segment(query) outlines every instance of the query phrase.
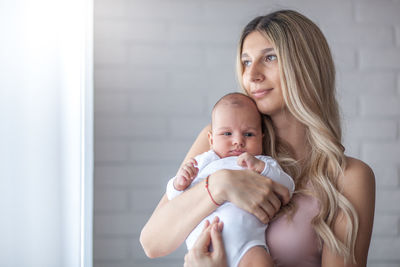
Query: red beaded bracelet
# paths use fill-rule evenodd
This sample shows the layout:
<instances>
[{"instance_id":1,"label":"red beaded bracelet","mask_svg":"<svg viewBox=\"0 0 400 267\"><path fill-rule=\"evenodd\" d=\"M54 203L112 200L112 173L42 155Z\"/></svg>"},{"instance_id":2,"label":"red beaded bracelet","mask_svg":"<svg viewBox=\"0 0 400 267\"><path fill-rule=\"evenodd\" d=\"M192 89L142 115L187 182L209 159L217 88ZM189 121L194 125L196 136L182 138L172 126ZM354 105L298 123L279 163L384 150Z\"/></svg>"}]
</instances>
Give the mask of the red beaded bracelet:
<instances>
[{"instance_id":1,"label":"red beaded bracelet","mask_svg":"<svg viewBox=\"0 0 400 267\"><path fill-rule=\"evenodd\" d=\"M218 206L221 206L221 204L218 204L213 198L209 190L208 184L209 186L208 179L209 181L209 176L207 176L205 182L205 187L213 203Z\"/></svg>"}]
</instances>

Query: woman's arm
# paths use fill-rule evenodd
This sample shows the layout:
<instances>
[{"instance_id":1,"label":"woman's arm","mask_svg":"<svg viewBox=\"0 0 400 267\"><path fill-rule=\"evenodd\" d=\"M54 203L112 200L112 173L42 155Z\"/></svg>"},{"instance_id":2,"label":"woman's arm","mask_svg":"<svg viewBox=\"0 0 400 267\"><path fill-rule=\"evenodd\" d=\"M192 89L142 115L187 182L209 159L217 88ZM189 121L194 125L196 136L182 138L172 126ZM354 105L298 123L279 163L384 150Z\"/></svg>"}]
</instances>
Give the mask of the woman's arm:
<instances>
[{"instance_id":1,"label":"woman's arm","mask_svg":"<svg viewBox=\"0 0 400 267\"><path fill-rule=\"evenodd\" d=\"M209 202L202 187L203 182L190 189L190 193L186 192L175 198L169 201L165 194L141 232L140 241L144 249L147 256L152 258L164 256L175 250L185 239L190 232L201 220L212 212L217 207ZM211 127L207 125L200 133L184 159L182 164L190 158L209 150L209 146L207 138L207 134ZM196 205L196 209L192 208Z\"/></svg>"},{"instance_id":2,"label":"woman's arm","mask_svg":"<svg viewBox=\"0 0 400 267\"><path fill-rule=\"evenodd\" d=\"M180 195L173 199L168 201L165 195L142 230L140 240L147 256L151 258L164 256L172 252L184 241L187 236L203 218L207 216L218 207L211 200L205 188L205 181L202 181ZM245 210L253 214L265 224L274 216L281 206L281 198L284 204L289 203L290 197L288 189L284 186L253 171L247 170L240 171L230 170L220 170L209 176L209 189L213 197L217 203L221 203L228 201Z\"/></svg>"},{"instance_id":3,"label":"woman's arm","mask_svg":"<svg viewBox=\"0 0 400 267\"><path fill-rule=\"evenodd\" d=\"M343 257L337 255L324 246L322 254L322 267L334 267L346 266L357 267L366 266L367 262L368 252L372 231L374 217L375 201L375 178L373 173L369 166L362 162L353 158L348 158L348 163L343 177L339 178L339 187L343 189L342 193L353 205L359 217L359 225L355 248L355 253L356 265L350 262L345 265ZM347 220L340 212L334 224L334 234L343 242L345 239L347 231L346 230Z\"/></svg>"},{"instance_id":4,"label":"woman's arm","mask_svg":"<svg viewBox=\"0 0 400 267\"><path fill-rule=\"evenodd\" d=\"M152 258L164 256L175 250L202 219L214 211L217 207L211 200L205 188L205 181L202 181L180 195L170 201L164 196L141 232L140 241L147 255ZM281 205L281 200L285 203L289 202L290 196L287 188L251 170L236 171L230 170L220 170L209 176L209 189L214 199L219 203L229 201L241 208L253 214L265 223L278 211ZM204 148L207 138L207 127L200 134L188 154L187 159L208 149L208 145Z\"/></svg>"},{"instance_id":5,"label":"woman's arm","mask_svg":"<svg viewBox=\"0 0 400 267\"><path fill-rule=\"evenodd\" d=\"M187 236L203 218L209 215L217 207L208 198L207 193L204 188L204 181L171 200L167 199L165 194L141 232L140 241L147 256L151 258L161 257L167 255L177 249Z\"/></svg>"}]
</instances>

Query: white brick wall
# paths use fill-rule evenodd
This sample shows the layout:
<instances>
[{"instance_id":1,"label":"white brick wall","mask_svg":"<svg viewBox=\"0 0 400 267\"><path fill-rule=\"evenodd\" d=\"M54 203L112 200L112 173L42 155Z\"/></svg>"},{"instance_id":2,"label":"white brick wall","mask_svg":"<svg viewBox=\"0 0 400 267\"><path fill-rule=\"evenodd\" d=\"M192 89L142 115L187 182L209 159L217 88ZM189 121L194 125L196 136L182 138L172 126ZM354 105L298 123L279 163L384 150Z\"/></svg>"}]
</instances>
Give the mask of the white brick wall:
<instances>
[{"instance_id":1,"label":"white brick wall","mask_svg":"<svg viewBox=\"0 0 400 267\"><path fill-rule=\"evenodd\" d=\"M344 141L348 154L365 160L375 171L377 186L376 216L368 267L394 267L400 264L400 138L400 0L340 0L336 1L298 0L269 1L259 0L242 1L238 0L95 0L95 195L94 260L95 267L162 266L181 266L185 249L183 245L178 251L162 259L148 260L138 242L140 230L162 195L167 179L176 173L179 164L201 128L208 123L211 107L220 96L238 88L234 74L236 44L242 27L254 16L267 13L278 8L290 8L299 10L320 25L331 45L338 73L338 95L344 120Z\"/></svg>"}]
</instances>

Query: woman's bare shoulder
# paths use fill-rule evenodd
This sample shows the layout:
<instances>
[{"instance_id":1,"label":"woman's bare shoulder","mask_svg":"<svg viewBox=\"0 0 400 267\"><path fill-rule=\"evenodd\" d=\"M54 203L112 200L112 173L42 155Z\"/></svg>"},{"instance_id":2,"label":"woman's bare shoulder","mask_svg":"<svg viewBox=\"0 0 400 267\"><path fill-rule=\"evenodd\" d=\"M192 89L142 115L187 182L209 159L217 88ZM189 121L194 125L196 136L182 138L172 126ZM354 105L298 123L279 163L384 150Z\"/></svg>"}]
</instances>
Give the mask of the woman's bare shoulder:
<instances>
[{"instance_id":1,"label":"woman's bare shoulder","mask_svg":"<svg viewBox=\"0 0 400 267\"><path fill-rule=\"evenodd\" d=\"M346 165L346 169L344 170L344 174L343 178L346 180L351 179L363 179L367 180L366 182L374 180L374 175L373 171L369 165L362 161L358 159L350 157L346 157L347 164Z\"/></svg>"},{"instance_id":2,"label":"woman's bare shoulder","mask_svg":"<svg viewBox=\"0 0 400 267\"><path fill-rule=\"evenodd\" d=\"M358 216L358 229L357 238L355 246L355 258L359 265L354 265L350 264L349 266L365 266L367 258L371 235L374 217L375 201L375 178L372 169L364 162L355 158L347 157L346 160L346 167L342 176L339 177L338 182L338 188L346 198L352 205ZM346 238L348 232L347 225L347 218L342 211L336 218L334 224L334 234L343 242ZM335 254L330 252L330 250L324 247L323 257L322 261L324 266L343 266L343 258Z\"/></svg>"},{"instance_id":3,"label":"woman's bare shoulder","mask_svg":"<svg viewBox=\"0 0 400 267\"><path fill-rule=\"evenodd\" d=\"M369 165L362 161L358 159L350 157L346 157L346 167L342 176L339 177L338 184L343 190L349 193L355 192L361 190L366 190L370 191L375 189L375 176L373 171Z\"/></svg>"}]
</instances>

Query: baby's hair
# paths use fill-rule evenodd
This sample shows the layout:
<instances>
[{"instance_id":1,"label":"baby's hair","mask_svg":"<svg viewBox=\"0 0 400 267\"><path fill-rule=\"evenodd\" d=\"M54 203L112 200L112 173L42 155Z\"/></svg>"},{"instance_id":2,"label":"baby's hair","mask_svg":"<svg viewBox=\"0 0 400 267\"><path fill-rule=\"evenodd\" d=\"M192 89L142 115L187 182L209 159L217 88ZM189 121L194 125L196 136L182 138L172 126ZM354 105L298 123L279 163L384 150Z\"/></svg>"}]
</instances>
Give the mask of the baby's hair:
<instances>
[{"instance_id":1,"label":"baby's hair","mask_svg":"<svg viewBox=\"0 0 400 267\"><path fill-rule=\"evenodd\" d=\"M256 102L250 97L242 93L238 92L232 92L234 93L229 93L223 96L217 101L212 110L212 113L220 104L233 105L231 106L241 107L245 105L246 103L243 97L248 99L249 100L255 105L256 105Z\"/></svg>"}]
</instances>

